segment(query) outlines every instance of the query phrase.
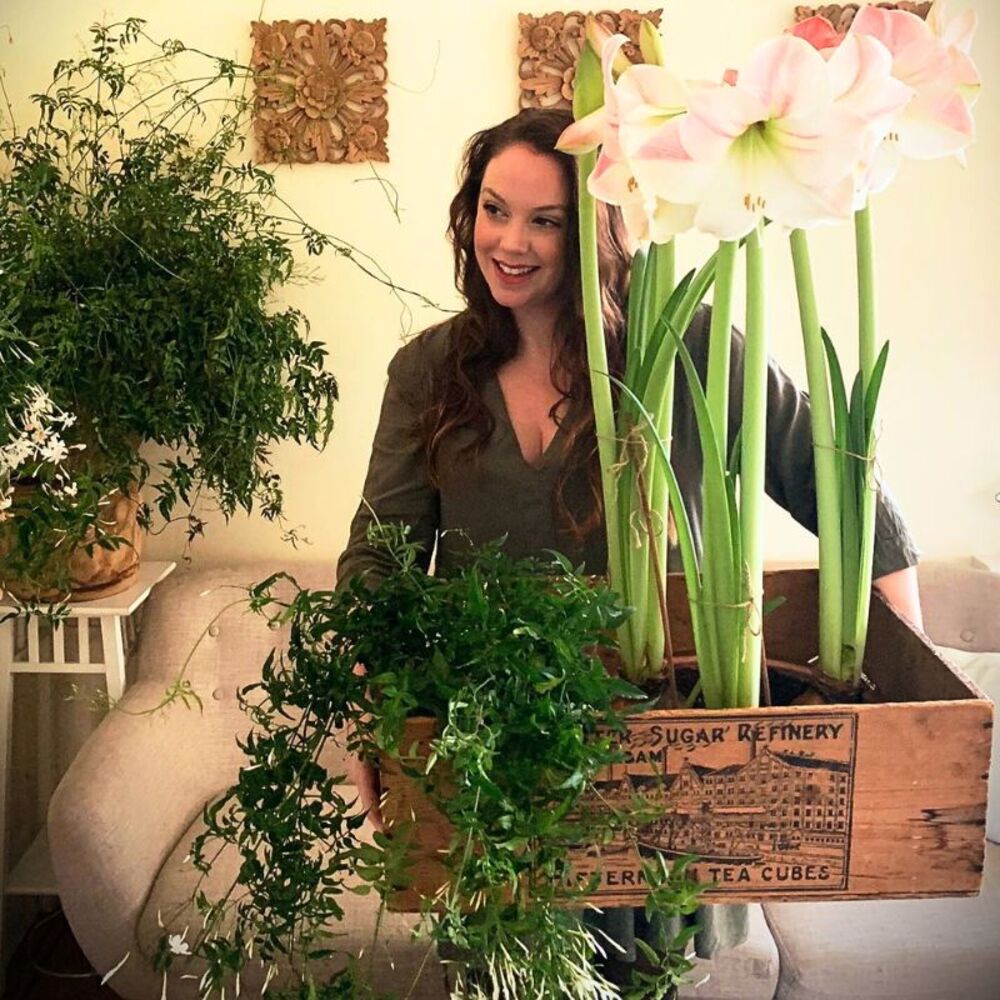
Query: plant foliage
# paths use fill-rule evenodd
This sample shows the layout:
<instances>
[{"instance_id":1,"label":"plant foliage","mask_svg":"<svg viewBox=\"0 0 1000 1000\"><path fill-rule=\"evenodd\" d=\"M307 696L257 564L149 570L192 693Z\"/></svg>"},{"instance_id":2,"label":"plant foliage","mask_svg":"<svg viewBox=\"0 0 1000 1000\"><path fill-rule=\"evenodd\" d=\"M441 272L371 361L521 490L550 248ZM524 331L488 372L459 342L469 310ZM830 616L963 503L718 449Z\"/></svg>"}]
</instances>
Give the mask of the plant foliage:
<instances>
[{"instance_id":1,"label":"plant foliage","mask_svg":"<svg viewBox=\"0 0 1000 1000\"><path fill-rule=\"evenodd\" d=\"M512 562L495 545L475 553L464 568L450 577L428 577L421 568L404 527L374 526L371 541L387 548L397 568L378 585L360 578L339 592L297 590L290 599L277 596L292 579L280 573L250 589L250 607L292 627L287 653L268 656L261 681L239 693L254 728L242 744L248 759L236 785L205 810L206 831L192 847L193 863L207 874L223 848L240 852L239 885L223 899L195 898L205 924L192 952L207 961L200 996L211 996L254 960L273 970L281 960L295 972L285 996L372 997L371 967L353 957L341 972L323 977L316 963L336 955L336 924L350 907L350 893L379 893L383 906L393 892L408 885L408 845L414 824L404 823L369 840L358 837L364 818L342 791L343 775L331 775L318 763L328 740L340 738L351 754L397 759L452 824L454 834L444 859L452 880L440 899L425 901L420 928L430 950L436 942L458 956L458 996L502 995L512 997L613 997L619 994L594 968L596 942L575 911L594 884L577 884L568 862L569 849L583 843L599 846L633 827L650 808L637 799L631 808L583 808L597 776L624 757L613 737L625 724L615 699L643 697L635 687L609 674L593 654L626 615L612 592L577 575L565 560ZM657 908L666 913L693 913L698 891L681 866L647 871ZM654 956L655 979L665 997L690 966L670 940ZM413 714L435 718L436 733L427 746L408 745L404 725ZM165 934L158 959L165 970L173 957Z\"/></svg>"},{"instance_id":2,"label":"plant foliage","mask_svg":"<svg viewBox=\"0 0 1000 1000\"><path fill-rule=\"evenodd\" d=\"M91 28L90 55L58 63L47 91L32 96L39 117L29 129L3 134L0 149L0 339L23 344L20 381L40 385L60 408L77 416L71 442L87 446L71 459L80 476L98 485L98 495L150 481L152 501L141 512L147 527L155 513L168 520L185 511L188 535L198 535L205 525L194 508L201 493L210 494L227 518L239 509L278 519L284 510L281 484L270 460L274 445L287 440L322 448L331 432L337 387L321 343L309 339L307 319L297 309L273 307L274 294L293 276L296 241L319 253L330 240L282 210L271 173L242 160L250 103L240 89L250 71L230 61L186 50L179 41L153 45L139 19ZM37 574L53 547L41 531L15 537L7 568ZM44 496L14 512L39 527L46 518ZM170 450L154 471L139 448L151 443ZM195 75L183 77L174 70L180 58L197 63ZM12 398L3 378L0 411L8 412Z\"/></svg>"}]
</instances>

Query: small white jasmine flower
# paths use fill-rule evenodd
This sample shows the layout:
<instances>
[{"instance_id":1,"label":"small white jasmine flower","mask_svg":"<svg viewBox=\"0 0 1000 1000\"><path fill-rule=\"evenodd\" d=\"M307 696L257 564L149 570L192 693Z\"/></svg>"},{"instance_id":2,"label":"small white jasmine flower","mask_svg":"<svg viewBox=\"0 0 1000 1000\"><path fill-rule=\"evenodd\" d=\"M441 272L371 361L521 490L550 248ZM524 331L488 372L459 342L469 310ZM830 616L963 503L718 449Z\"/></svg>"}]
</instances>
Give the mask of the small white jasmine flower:
<instances>
[{"instance_id":1,"label":"small white jasmine flower","mask_svg":"<svg viewBox=\"0 0 1000 1000\"><path fill-rule=\"evenodd\" d=\"M177 955L191 955L190 945L185 941L189 928L186 926L182 934L172 934L168 936L168 947L171 953Z\"/></svg>"},{"instance_id":2,"label":"small white jasmine flower","mask_svg":"<svg viewBox=\"0 0 1000 1000\"><path fill-rule=\"evenodd\" d=\"M53 435L40 450L40 457L46 461L53 464L57 464L65 460L69 454L68 449L64 441L57 435Z\"/></svg>"}]
</instances>

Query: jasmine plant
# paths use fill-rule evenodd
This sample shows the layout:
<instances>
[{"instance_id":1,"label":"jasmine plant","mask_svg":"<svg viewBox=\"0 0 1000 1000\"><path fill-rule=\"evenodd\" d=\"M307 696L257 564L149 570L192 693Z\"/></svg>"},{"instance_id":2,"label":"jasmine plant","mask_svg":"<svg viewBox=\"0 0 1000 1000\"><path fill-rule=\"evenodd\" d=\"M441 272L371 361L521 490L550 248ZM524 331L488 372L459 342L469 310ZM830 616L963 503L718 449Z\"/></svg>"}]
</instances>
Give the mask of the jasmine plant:
<instances>
[{"instance_id":1,"label":"jasmine plant","mask_svg":"<svg viewBox=\"0 0 1000 1000\"><path fill-rule=\"evenodd\" d=\"M180 951L171 945L171 930L191 915L167 914L156 964L165 974L180 953L204 960L199 996L216 996L252 963L260 963L274 997L371 997L380 918L364 958L344 955L337 945L337 923L350 909L352 893L378 893L382 906L409 881L409 845L421 829L403 821L365 843L358 835L364 819L342 782L318 763L328 740L340 740L347 752L397 761L455 831L442 859L451 879L445 891L423 900L418 932L430 955L435 943L449 945L459 954L456 996L552 997L615 997L620 994L593 966L600 943L574 911L596 887L596 875L583 883L574 878L569 853L580 844L600 845L631 832L652 808L637 798L630 807L594 809L595 779L624 756L615 739L625 723L617 698L641 698L641 691L608 673L593 654L627 614L609 588L578 576L564 559L512 562L494 545L475 553L465 567L446 579L425 574L403 527L374 525L370 540L392 554L395 570L375 588L358 579L342 592L298 590L289 576L280 573L249 589L248 605L274 622L291 624L289 650L268 656L259 682L239 692L253 729L242 744L248 760L235 785L205 809L206 830L191 847L194 866L207 874L223 848L240 853L238 884L222 899L209 899L200 888L193 899L204 925ZM647 873L654 891L651 907L668 915L693 912L699 889L683 872L664 863ZM658 983L675 985L687 970L684 936L651 951ZM428 746L413 745L404 726L413 714L437 720ZM321 964L340 955L342 970L332 974ZM292 586L292 597L280 597L278 585Z\"/></svg>"}]
</instances>

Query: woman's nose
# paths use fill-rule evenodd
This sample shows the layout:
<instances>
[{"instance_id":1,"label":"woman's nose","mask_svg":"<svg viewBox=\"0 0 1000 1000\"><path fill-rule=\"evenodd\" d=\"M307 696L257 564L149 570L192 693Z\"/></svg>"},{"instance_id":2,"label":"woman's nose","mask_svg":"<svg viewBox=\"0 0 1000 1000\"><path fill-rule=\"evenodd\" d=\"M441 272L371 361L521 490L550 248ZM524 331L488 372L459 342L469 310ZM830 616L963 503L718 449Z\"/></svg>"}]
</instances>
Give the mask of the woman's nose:
<instances>
[{"instance_id":1,"label":"woman's nose","mask_svg":"<svg viewBox=\"0 0 1000 1000\"><path fill-rule=\"evenodd\" d=\"M500 249L512 253L525 253L528 248L528 233L527 228L523 223L516 220L511 220L504 226L501 237Z\"/></svg>"}]
</instances>

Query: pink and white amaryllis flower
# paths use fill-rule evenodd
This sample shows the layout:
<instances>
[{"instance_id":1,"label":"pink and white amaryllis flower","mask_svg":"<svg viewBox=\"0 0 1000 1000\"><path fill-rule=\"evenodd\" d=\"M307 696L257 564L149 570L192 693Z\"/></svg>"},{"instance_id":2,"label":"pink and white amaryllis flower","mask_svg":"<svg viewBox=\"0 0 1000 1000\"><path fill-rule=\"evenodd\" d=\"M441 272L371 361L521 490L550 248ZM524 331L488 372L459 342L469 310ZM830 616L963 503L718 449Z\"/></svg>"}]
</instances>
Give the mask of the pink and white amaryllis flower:
<instances>
[{"instance_id":1,"label":"pink and white amaryllis flower","mask_svg":"<svg viewBox=\"0 0 1000 1000\"><path fill-rule=\"evenodd\" d=\"M811 45L799 38L786 34L758 46L732 86L724 85L692 93L686 115L668 122L632 156L638 179L668 201L697 204L695 226L723 240L745 237L763 217L798 229L847 218L853 207L853 171L864 150L864 127L857 117L837 108L826 61Z\"/></svg>"},{"instance_id":2,"label":"pink and white amaryllis flower","mask_svg":"<svg viewBox=\"0 0 1000 1000\"><path fill-rule=\"evenodd\" d=\"M651 241L661 243L690 228L694 215L694 206L673 204L642 185L636 176L629 152L640 146L667 121L686 112L686 92L682 82L662 67L644 64L628 66L615 80L615 65L620 63L619 52L628 39L620 34L604 40L601 56L604 85L604 106L566 128L557 145L560 150L575 154L586 152L600 146L600 155L588 182L588 191L599 200L620 207L630 236L637 242Z\"/></svg>"},{"instance_id":3,"label":"pink and white amaryllis flower","mask_svg":"<svg viewBox=\"0 0 1000 1000\"><path fill-rule=\"evenodd\" d=\"M913 90L914 95L899 115L886 139L879 147L870 173L869 188L873 193L883 190L893 178L903 158L930 159L953 155L963 160L963 151L974 139L974 123L970 110L979 90L979 74L968 53L975 27L975 16L965 15L945 24L939 14L931 24L905 11L866 7L858 13L848 34L875 38L887 48L892 58L892 74Z\"/></svg>"},{"instance_id":4,"label":"pink and white amaryllis flower","mask_svg":"<svg viewBox=\"0 0 1000 1000\"><path fill-rule=\"evenodd\" d=\"M874 37L850 34L837 48L824 50L822 54L827 60L834 102L839 113L854 117L862 130L864 141L862 154L855 168L855 209L863 207L871 188L871 179L880 155L879 151L897 124L900 114L914 96L914 90L891 74L892 58L887 48Z\"/></svg>"}]
</instances>

